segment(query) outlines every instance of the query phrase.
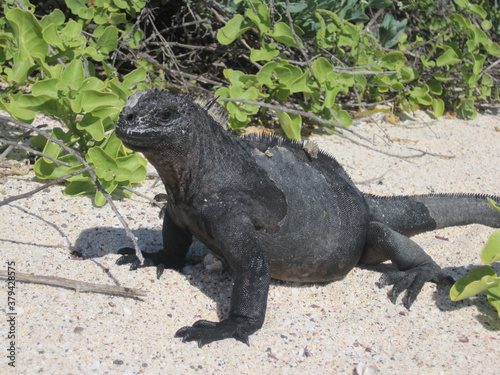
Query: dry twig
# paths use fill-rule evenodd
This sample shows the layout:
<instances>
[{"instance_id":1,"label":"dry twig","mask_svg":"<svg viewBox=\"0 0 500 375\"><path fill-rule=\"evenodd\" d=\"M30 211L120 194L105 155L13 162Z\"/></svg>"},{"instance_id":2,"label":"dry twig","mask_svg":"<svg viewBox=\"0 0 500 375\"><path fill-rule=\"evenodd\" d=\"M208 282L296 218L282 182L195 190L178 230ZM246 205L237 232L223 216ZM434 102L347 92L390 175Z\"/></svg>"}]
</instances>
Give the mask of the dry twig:
<instances>
[{"instance_id":1,"label":"dry twig","mask_svg":"<svg viewBox=\"0 0 500 375\"><path fill-rule=\"evenodd\" d=\"M90 292L134 298L143 297L147 296L146 292L139 289L118 286L92 283L69 279L60 277L50 276L43 276L16 272L15 277L15 281L19 281L24 282L40 284L72 289L78 292ZM0 279L8 279L7 271L0 271Z\"/></svg>"}]
</instances>

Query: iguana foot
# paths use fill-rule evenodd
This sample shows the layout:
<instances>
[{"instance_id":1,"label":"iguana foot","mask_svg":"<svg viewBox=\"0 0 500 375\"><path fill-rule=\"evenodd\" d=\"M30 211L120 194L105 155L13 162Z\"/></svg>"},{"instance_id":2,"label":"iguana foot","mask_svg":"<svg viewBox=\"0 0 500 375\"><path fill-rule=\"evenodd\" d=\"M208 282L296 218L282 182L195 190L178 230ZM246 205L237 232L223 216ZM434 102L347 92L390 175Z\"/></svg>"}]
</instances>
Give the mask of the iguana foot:
<instances>
[{"instance_id":1,"label":"iguana foot","mask_svg":"<svg viewBox=\"0 0 500 375\"><path fill-rule=\"evenodd\" d=\"M119 265L130 264L130 270L136 270L137 268L148 267L156 267L157 277L159 279L166 268L171 269L180 270L183 266L179 264L174 264L166 259L163 250L155 253L149 253L141 252L144 258L144 262L142 265L136 255L134 249L126 247L118 250L118 254L123 255L117 259L116 264Z\"/></svg>"},{"instance_id":2,"label":"iguana foot","mask_svg":"<svg viewBox=\"0 0 500 375\"><path fill-rule=\"evenodd\" d=\"M446 274L437 264L433 263L434 264L427 264L404 271L389 271L381 276L378 284L380 288L390 285L394 285L388 295L392 303L396 303L398 296L405 290L407 290L406 298L403 301L404 306L409 309L417 297L426 282L431 281L440 284L451 286L455 281L452 277Z\"/></svg>"},{"instance_id":3,"label":"iguana foot","mask_svg":"<svg viewBox=\"0 0 500 375\"><path fill-rule=\"evenodd\" d=\"M238 322L237 319L229 319L218 322L212 322L204 320L200 320L194 323L191 327L187 326L180 329L175 333L175 337L182 337L184 342L196 341L200 348L204 345L208 344L212 342L229 338L233 338L244 343L244 344L249 345L249 335L256 331L248 322Z\"/></svg>"}]
</instances>

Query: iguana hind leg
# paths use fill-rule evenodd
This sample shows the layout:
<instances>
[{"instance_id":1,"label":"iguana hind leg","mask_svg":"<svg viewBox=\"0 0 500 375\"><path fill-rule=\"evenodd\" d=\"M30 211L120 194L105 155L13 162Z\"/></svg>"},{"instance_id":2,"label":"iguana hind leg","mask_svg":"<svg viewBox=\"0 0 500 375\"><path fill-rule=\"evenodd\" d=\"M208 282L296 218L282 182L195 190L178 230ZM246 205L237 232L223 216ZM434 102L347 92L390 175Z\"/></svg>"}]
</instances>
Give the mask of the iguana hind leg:
<instances>
[{"instance_id":1,"label":"iguana hind leg","mask_svg":"<svg viewBox=\"0 0 500 375\"><path fill-rule=\"evenodd\" d=\"M452 285L454 280L442 270L422 248L410 239L403 235L393 230L384 224L379 222L374 221L369 223L369 228L365 252L359 263L372 264L379 263L386 260L390 260L398 270L388 272L381 276L379 283L380 287L390 285L394 285L392 289L389 293L390 300L395 303L398 296L406 289L407 293L404 303L405 307L409 309L420 292L425 282L430 281L437 283L443 283L448 285Z\"/></svg>"}]
</instances>

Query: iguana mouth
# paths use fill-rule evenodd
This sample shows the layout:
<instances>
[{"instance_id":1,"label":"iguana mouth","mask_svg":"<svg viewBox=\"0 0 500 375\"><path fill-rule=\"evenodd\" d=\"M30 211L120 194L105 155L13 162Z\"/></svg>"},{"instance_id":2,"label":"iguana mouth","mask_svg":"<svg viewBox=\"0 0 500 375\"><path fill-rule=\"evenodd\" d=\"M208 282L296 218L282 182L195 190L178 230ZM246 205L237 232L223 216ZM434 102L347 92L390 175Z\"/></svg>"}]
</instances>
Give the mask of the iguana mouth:
<instances>
[{"instance_id":1,"label":"iguana mouth","mask_svg":"<svg viewBox=\"0 0 500 375\"><path fill-rule=\"evenodd\" d=\"M121 139L123 143L126 147L135 151L139 151L143 149L149 148L158 144L161 142L161 131L156 131L149 129L143 131L135 129L124 129L121 127L117 126L115 130L116 132L116 136Z\"/></svg>"}]
</instances>

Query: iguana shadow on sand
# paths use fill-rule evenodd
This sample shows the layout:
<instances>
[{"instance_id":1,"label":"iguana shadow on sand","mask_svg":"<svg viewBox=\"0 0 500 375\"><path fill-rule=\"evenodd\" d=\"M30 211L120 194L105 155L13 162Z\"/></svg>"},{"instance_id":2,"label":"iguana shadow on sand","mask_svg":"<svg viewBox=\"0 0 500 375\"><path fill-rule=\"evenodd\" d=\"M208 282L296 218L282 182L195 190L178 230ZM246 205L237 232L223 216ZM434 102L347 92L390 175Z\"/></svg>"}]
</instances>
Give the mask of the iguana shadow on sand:
<instances>
[{"instance_id":1,"label":"iguana shadow on sand","mask_svg":"<svg viewBox=\"0 0 500 375\"><path fill-rule=\"evenodd\" d=\"M475 223L500 228L500 215L488 205L486 196L500 203L500 197L475 194L444 194L380 197L361 193L334 157L322 152L311 152L301 143L263 135L236 137L229 132L209 114L210 102L205 109L188 98L159 91L148 90L136 93L128 100L116 127L116 134L128 148L142 153L157 170L165 186L168 198L163 226L163 251L145 255L145 266L156 266L159 277L165 268L181 270L194 235L227 264L235 275L228 318L219 322L199 321L176 332L185 341L196 341L199 346L221 339L234 338L248 344L248 337L263 326L270 279L305 282L325 282L343 279L356 264L376 264L390 260L398 270L385 273L380 280L381 285L394 285L389 295L392 302L406 289L405 307L410 308L426 281L451 285L454 281L409 236L445 227ZM136 256L125 248L117 264L131 263L131 270L141 266Z\"/></svg>"}]
</instances>

